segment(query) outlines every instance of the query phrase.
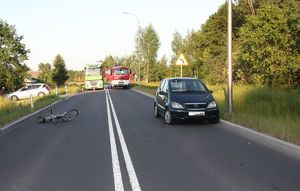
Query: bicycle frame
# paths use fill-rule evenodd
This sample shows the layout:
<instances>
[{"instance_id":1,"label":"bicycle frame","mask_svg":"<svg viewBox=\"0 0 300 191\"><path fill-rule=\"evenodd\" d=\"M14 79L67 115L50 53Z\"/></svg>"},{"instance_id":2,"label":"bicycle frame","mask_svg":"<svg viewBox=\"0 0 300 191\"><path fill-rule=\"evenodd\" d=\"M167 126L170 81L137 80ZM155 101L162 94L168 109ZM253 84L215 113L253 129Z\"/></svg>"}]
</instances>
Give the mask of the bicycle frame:
<instances>
[{"instance_id":1,"label":"bicycle frame","mask_svg":"<svg viewBox=\"0 0 300 191\"><path fill-rule=\"evenodd\" d=\"M73 120L79 113L80 112L76 109L72 109L61 114L57 113L58 114L53 114L53 110L51 109L49 114L45 116L46 115L42 115L38 116L35 118L38 123L43 123L48 121L49 122L56 122L56 120L60 120L64 121L64 122Z\"/></svg>"},{"instance_id":2,"label":"bicycle frame","mask_svg":"<svg viewBox=\"0 0 300 191\"><path fill-rule=\"evenodd\" d=\"M49 121L53 121L57 119L61 119L63 116L64 115L67 113L65 112L62 114L56 113L58 114L53 114L53 109L50 110L50 115L45 117L45 120Z\"/></svg>"}]
</instances>

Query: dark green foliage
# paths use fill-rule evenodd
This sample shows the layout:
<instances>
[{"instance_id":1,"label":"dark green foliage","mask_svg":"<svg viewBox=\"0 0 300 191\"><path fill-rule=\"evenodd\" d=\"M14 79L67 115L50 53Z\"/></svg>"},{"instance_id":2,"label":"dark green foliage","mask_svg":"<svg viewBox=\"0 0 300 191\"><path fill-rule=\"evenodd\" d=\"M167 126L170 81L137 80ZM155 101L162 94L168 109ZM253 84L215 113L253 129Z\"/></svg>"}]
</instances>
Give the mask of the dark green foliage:
<instances>
[{"instance_id":1,"label":"dark green foliage","mask_svg":"<svg viewBox=\"0 0 300 191\"><path fill-rule=\"evenodd\" d=\"M155 64L155 68L154 66L151 71L150 76L149 76L152 81L160 81L165 78L168 72L167 62L167 58L164 56Z\"/></svg>"},{"instance_id":2,"label":"dark green foliage","mask_svg":"<svg viewBox=\"0 0 300 191\"><path fill-rule=\"evenodd\" d=\"M299 59L297 62L297 50L288 26L288 20L286 17L284 10L276 6L269 4L264 4L257 10L257 14L254 16L247 17L247 22L240 30L239 47L240 45L239 58L236 68L236 73L237 79L248 83L265 84L269 85L280 84L289 84L293 83L293 74L299 70Z\"/></svg>"},{"instance_id":3,"label":"dark green foliage","mask_svg":"<svg viewBox=\"0 0 300 191\"><path fill-rule=\"evenodd\" d=\"M52 74L52 81L57 84L56 85L60 86L65 84L65 83L68 79L68 73L66 69L64 60L62 56L58 54L55 58L53 62L53 66L54 66Z\"/></svg>"},{"instance_id":4,"label":"dark green foliage","mask_svg":"<svg viewBox=\"0 0 300 191\"><path fill-rule=\"evenodd\" d=\"M181 48L177 48L184 54L189 64L189 65L183 67L183 76L199 77L211 83L221 83L226 81L226 45L227 23L227 13L226 6L224 5L219 8L217 13L213 14L201 28L199 31L192 31L187 35L183 41ZM179 43L174 43L181 40L179 35L175 33L174 38L172 44L181 44ZM174 55L178 59L178 53L176 49L173 49ZM173 66L172 67L173 71L178 73L179 70ZM175 74L178 76L180 74Z\"/></svg>"},{"instance_id":5,"label":"dark green foliage","mask_svg":"<svg viewBox=\"0 0 300 191\"><path fill-rule=\"evenodd\" d=\"M227 4L225 4L220 7L216 13L209 17L206 23L202 25L200 30L196 33L197 37L196 38L198 43L196 47L194 46L196 50L196 56L198 64L196 68L198 73L198 76L206 81L211 84L214 84L227 82ZM237 10L236 6L233 6L233 24L233 46L236 47L236 39L238 34L238 30L241 25L243 25L243 17L239 18L239 14L242 15ZM235 63L235 58L233 55L233 64ZM236 51L233 47L233 53L234 55Z\"/></svg>"},{"instance_id":6,"label":"dark green foliage","mask_svg":"<svg viewBox=\"0 0 300 191\"><path fill-rule=\"evenodd\" d=\"M233 36L233 75L235 83L257 83L265 85L278 85L283 84L296 85L300 85L300 5L299 0L240 0L235 2L232 13L233 17ZM177 32L174 33L172 44L173 55L169 73L173 76L179 76L180 72L180 68L173 65L180 53L183 53L189 63L189 66L183 66L183 76L196 76L212 84L227 82L227 4L223 4L216 13L210 16L206 23L201 26L200 30L196 31L192 31L184 38Z\"/></svg>"},{"instance_id":7,"label":"dark green foliage","mask_svg":"<svg viewBox=\"0 0 300 191\"><path fill-rule=\"evenodd\" d=\"M17 35L15 27L8 24L4 21L0 19L0 89L4 88L7 91L12 91L17 89L21 86L23 82L25 77L27 77L26 72L30 69L24 64L22 65L23 62L28 59L27 55L29 51L25 46L25 44L21 43L23 37Z\"/></svg>"}]
</instances>

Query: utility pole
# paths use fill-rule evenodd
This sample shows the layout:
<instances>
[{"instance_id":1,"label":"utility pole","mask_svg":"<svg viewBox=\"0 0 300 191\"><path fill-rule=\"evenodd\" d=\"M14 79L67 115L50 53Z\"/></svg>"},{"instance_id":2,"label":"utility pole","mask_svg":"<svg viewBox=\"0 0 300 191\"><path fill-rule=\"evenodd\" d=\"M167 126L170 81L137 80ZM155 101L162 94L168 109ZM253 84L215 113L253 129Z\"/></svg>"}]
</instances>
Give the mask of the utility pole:
<instances>
[{"instance_id":1,"label":"utility pole","mask_svg":"<svg viewBox=\"0 0 300 191\"><path fill-rule=\"evenodd\" d=\"M232 113L233 109L233 103L232 84L232 2L231 0L227 0L228 8L228 30L227 51L227 55L228 61L227 59L228 69L228 112L231 113Z\"/></svg>"}]
</instances>

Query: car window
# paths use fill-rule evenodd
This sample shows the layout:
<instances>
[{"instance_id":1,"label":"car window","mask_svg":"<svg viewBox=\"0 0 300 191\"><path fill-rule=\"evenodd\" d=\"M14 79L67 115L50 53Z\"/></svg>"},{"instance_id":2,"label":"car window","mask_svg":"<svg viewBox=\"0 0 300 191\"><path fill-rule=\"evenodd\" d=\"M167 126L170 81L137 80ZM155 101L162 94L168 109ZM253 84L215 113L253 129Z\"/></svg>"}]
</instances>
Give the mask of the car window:
<instances>
[{"instance_id":1,"label":"car window","mask_svg":"<svg viewBox=\"0 0 300 191\"><path fill-rule=\"evenodd\" d=\"M28 87L30 88L28 89L32 90L36 89L40 87L40 85L32 85Z\"/></svg>"},{"instance_id":2,"label":"car window","mask_svg":"<svg viewBox=\"0 0 300 191\"><path fill-rule=\"evenodd\" d=\"M162 90L163 88L164 82L167 80L162 80L160 84L159 89Z\"/></svg>"},{"instance_id":3,"label":"car window","mask_svg":"<svg viewBox=\"0 0 300 191\"><path fill-rule=\"evenodd\" d=\"M173 92L206 92L207 90L203 84L202 84L200 80L194 79L173 79L175 80L171 80L170 84L172 93Z\"/></svg>"},{"instance_id":4,"label":"car window","mask_svg":"<svg viewBox=\"0 0 300 191\"><path fill-rule=\"evenodd\" d=\"M115 75L128 74L129 74L129 70L125 68L121 68L119 69L115 69L114 72Z\"/></svg>"},{"instance_id":5,"label":"car window","mask_svg":"<svg viewBox=\"0 0 300 191\"><path fill-rule=\"evenodd\" d=\"M25 91L29 89L29 86L23 86L25 87L21 88L21 91Z\"/></svg>"},{"instance_id":6,"label":"car window","mask_svg":"<svg viewBox=\"0 0 300 191\"><path fill-rule=\"evenodd\" d=\"M163 84L161 85L163 85L161 90L166 93L168 92L168 82L166 79Z\"/></svg>"}]
</instances>

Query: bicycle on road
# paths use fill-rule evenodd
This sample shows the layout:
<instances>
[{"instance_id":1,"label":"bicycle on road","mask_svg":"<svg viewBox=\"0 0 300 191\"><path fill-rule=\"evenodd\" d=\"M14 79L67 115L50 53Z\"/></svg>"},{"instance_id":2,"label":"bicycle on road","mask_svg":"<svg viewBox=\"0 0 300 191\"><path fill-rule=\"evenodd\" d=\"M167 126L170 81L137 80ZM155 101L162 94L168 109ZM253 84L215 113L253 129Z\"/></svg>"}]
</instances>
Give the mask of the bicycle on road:
<instances>
[{"instance_id":1,"label":"bicycle on road","mask_svg":"<svg viewBox=\"0 0 300 191\"><path fill-rule=\"evenodd\" d=\"M58 114L53 114L53 110L51 108L50 113L51 114L45 115L37 115L35 119L37 123L42 123L51 122L62 121L66 122L70 121L74 119L78 116L79 112L77 109L72 109L62 114L56 113Z\"/></svg>"}]
</instances>

